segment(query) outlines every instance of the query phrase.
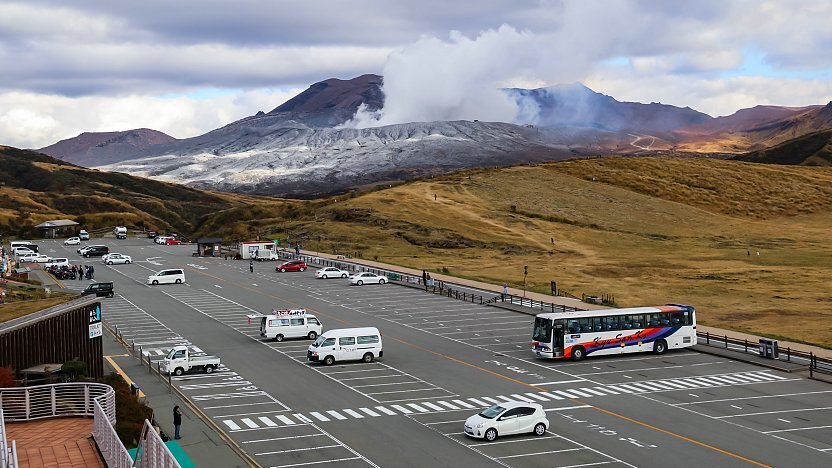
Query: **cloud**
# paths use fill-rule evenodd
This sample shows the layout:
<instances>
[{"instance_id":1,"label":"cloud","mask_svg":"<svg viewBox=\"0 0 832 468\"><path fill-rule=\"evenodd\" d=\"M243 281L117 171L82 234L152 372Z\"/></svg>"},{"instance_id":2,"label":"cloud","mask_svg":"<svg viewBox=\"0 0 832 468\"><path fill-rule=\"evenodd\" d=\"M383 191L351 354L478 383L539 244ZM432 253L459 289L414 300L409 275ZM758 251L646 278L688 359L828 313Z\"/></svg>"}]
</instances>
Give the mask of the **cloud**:
<instances>
[{"instance_id":1,"label":"cloud","mask_svg":"<svg viewBox=\"0 0 832 468\"><path fill-rule=\"evenodd\" d=\"M196 98L186 95L164 98L151 96L133 95L114 97L103 96L71 97L15 92L0 93L0 144L25 148L40 148L84 132L118 131L144 127L161 131L178 138L196 136L262 110L267 111L299 93L301 89L281 90L232 91L205 98Z\"/></svg>"}]
</instances>

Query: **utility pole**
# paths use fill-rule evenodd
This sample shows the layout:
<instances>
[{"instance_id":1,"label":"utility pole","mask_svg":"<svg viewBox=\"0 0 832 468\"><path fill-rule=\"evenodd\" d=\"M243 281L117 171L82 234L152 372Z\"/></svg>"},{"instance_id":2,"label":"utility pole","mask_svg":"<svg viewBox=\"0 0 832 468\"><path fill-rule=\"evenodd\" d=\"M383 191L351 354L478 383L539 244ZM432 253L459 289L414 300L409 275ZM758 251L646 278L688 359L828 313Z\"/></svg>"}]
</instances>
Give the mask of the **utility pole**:
<instances>
[{"instance_id":1,"label":"utility pole","mask_svg":"<svg viewBox=\"0 0 832 468\"><path fill-rule=\"evenodd\" d=\"M524 266L524 275L523 292L523 296L525 299L526 293L526 280L528 272L528 265Z\"/></svg>"}]
</instances>

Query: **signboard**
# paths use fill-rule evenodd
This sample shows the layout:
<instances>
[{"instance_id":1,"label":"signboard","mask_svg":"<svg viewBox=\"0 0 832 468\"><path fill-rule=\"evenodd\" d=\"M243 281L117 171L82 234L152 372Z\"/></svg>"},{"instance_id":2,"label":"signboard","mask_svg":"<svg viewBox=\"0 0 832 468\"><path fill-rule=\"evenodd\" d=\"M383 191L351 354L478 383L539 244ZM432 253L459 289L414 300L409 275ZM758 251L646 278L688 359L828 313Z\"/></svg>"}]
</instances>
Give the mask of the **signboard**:
<instances>
[{"instance_id":1,"label":"signboard","mask_svg":"<svg viewBox=\"0 0 832 468\"><path fill-rule=\"evenodd\" d=\"M102 336L103 332L103 326L101 322L101 309L99 304L94 309L89 312L89 337L90 339Z\"/></svg>"}]
</instances>

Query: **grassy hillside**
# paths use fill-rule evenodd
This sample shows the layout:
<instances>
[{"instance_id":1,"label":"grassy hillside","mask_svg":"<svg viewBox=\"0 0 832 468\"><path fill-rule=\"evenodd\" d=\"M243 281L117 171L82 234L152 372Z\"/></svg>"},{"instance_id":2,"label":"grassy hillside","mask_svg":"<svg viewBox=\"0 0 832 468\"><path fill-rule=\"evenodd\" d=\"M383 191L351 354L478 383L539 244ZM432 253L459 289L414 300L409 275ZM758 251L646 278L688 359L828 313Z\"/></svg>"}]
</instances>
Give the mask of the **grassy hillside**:
<instances>
[{"instance_id":1,"label":"grassy hillside","mask_svg":"<svg viewBox=\"0 0 832 468\"><path fill-rule=\"evenodd\" d=\"M735 157L736 160L772 164L781 164L815 166L832 166L832 130L824 130L799 137L785 142L773 147Z\"/></svg>"},{"instance_id":2,"label":"grassy hillside","mask_svg":"<svg viewBox=\"0 0 832 468\"><path fill-rule=\"evenodd\" d=\"M75 220L88 230L120 224L143 225L155 230L174 230L187 235L195 234L209 215L213 218L231 215L251 204L274 210L283 205L280 201L206 192L168 183L159 182L118 173L108 173L79 167L36 152L0 146L0 231L30 235L35 234L31 227L46 220L65 218ZM243 238L247 237L246 226L242 225L228 231Z\"/></svg>"},{"instance_id":3,"label":"grassy hillside","mask_svg":"<svg viewBox=\"0 0 832 468\"><path fill-rule=\"evenodd\" d=\"M832 250L827 241L832 228L832 168L777 166L705 159L605 158L540 165L464 172L441 178L419 181L355 197L305 205L302 216L261 228L307 237L306 248L362 253L364 257L498 283L523 284L523 265L529 265L528 287L547 293L550 280L558 280L559 287L575 294L613 294L621 307L678 302L696 305L705 324L817 343L832 348L832 279Z\"/></svg>"}]
</instances>

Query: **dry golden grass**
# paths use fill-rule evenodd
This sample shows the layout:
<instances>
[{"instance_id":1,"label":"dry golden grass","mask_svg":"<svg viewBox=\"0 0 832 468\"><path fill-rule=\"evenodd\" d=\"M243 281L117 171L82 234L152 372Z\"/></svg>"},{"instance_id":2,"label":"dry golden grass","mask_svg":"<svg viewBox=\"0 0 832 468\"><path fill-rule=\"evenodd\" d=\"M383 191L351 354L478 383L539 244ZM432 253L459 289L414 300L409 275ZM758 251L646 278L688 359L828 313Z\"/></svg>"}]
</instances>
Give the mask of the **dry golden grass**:
<instances>
[{"instance_id":1,"label":"dry golden grass","mask_svg":"<svg viewBox=\"0 0 832 468\"><path fill-rule=\"evenodd\" d=\"M523 265L529 265L528 287L547 293L550 280L557 280L560 288L575 294L613 294L620 306L652 305L674 302L696 305L702 324L832 346L832 248L827 244L832 227L832 169L759 165L708 159L608 158L460 173L416 182L322 206L314 211L317 221L307 219L283 224L281 228L327 238L319 246L308 240L306 249L361 251L364 257L438 272L445 268L452 274L499 284L523 285Z\"/></svg>"},{"instance_id":2,"label":"dry golden grass","mask_svg":"<svg viewBox=\"0 0 832 468\"><path fill-rule=\"evenodd\" d=\"M0 305L0 323L20 317L60 304L67 302L78 296L67 294L45 299L37 299L13 302Z\"/></svg>"}]
</instances>

